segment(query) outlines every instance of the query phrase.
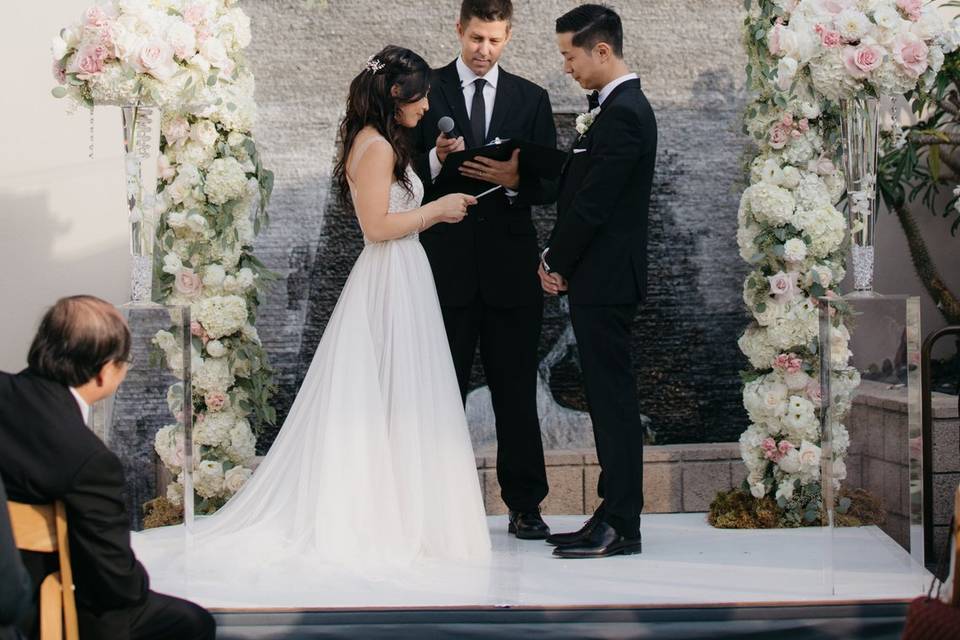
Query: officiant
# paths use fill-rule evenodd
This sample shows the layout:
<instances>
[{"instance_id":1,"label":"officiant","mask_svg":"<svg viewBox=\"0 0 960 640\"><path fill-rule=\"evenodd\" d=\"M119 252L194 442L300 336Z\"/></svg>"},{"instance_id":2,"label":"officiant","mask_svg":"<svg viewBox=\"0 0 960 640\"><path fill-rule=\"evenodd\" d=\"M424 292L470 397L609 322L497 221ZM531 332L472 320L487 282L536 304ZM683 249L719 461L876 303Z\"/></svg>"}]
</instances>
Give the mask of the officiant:
<instances>
[{"instance_id":1,"label":"officiant","mask_svg":"<svg viewBox=\"0 0 960 640\"><path fill-rule=\"evenodd\" d=\"M477 345L496 417L497 473L503 499L509 510L508 531L523 539L543 539L550 533L538 510L548 491L537 407L537 355L543 311L543 295L537 275L539 245L531 217L531 206L556 201L556 181L520 171L520 149L503 161L480 157L459 167L463 180L438 179L448 156L464 149L473 149L499 139L520 140L555 149L556 133L549 96L543 88L502 68L498 62L511 37L512 4L510 0L464 0L455 29L461 43L460 55L445 67L435 70L429 98L429 109L416 131L417 170L427 187L425 202L470 185L475 195L497 188L480 199L460 225L434 225L420 236L432 267L460 389L465 401ZM446 117L452 119L454 129L447 134L439 133L438 123Z\"/></svg>"}]
</instances>

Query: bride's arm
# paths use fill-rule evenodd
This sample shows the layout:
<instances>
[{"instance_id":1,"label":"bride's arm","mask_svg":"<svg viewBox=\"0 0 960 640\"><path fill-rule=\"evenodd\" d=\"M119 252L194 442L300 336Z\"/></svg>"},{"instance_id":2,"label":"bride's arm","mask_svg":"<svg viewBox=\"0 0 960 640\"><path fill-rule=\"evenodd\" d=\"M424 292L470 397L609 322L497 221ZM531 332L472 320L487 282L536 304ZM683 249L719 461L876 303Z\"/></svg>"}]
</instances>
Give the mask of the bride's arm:
<instances>
[{"instance_id":1,"label":"bride's arm","mask_svg":"<svg viewBox=\"0 0 960 640\"><path fill-rule=\"evenodd\" d=\"M477 203L473 197L463 194L451 194L416 209L400 213L388 214L390 190L393 179L394 157L392 148L386 144L375 144L359 158L354 179L354 207L363 233L371 242L380 242L403 237L430 227L440 222L458 222L465 216L467 206Z\"/></svg>"}]
</instances>

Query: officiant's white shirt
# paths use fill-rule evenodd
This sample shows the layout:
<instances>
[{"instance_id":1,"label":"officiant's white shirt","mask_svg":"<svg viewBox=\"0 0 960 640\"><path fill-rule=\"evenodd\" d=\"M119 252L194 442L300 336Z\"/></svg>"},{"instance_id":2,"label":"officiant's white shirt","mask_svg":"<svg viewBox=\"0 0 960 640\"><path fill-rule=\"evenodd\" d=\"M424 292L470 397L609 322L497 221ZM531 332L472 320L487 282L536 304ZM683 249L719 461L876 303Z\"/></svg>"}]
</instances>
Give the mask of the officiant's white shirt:
<instances>
[{"instance_id":1,"label":"officiant's white shirt","mask_svg":"<svg viewBox=\"0 0 960 640\"><path fill-rule=\"evenodd\" d=\"M499 78L499 64L494 64L485 76L479 76L465 64L461 56L457 56L456 65L466 106L468 118L472 115L472 104L476 88L474 84L475 80L482 78L486 81L483 91L483 96L485 104L485 125L484 129L485 135L489 131ZM431 172L431 177L434 181L443 167L438 157L436 147L429 152L429 160Z\"/></svg>"}]
</instances>

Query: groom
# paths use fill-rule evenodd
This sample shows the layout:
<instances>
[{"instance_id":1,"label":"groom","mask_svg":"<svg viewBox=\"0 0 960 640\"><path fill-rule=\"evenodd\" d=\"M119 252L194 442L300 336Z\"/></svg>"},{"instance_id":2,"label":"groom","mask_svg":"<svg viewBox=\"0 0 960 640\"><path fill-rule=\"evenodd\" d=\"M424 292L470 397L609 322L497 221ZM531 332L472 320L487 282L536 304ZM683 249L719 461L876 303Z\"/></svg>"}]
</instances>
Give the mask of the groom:
<instances>
[{"instance_id":1,"label":"groom","mask_svg":"<svg viewBox=\"0 0 960 640\"><path fill-rule=\"evenodd\" d=\"M543 289L551 295L567 292L601 469L598 492L603 502L584 527L577 532L551 535L547 541L557 546L553 555L564 558L592 558L641 553L640 516L643 505L642 480L643 432L631 359L631 325L639 303L645 295L648 210L656 154L657 134L656 120L636 75L630 72L623 59L623 34L620 16L605 6L586 4L571 10L556 21L557 39L565 70L590 94L590 115L580 121L588 127L575 142L561 180L556 224L538 270Z\"/></svg>"},{"instance_id":2,"label":"groom","mask_svg":"<svg viewBox=\"0 0 960 640\"><path fill-rule=\"evenodd\" d=\"M519 172L518 150L504 163L483 158L463 164L462 174L501 188L483 198L458 225L436 225L419 235L432 268L461 393L465 400L478 344L495 414L497 441L497 475L503 499L509 510L509 532L523 539L544 539L550 532L538 509L548 490L537 408L537 354L543 310L543 294L535 273L538 261L538 243L531 217L531 205L550 203L556 199L556 184ZM432 185L449 153L481 146L496 138L516 138L555 148L556 133L548 94L544 89L499 67L498 61L511 36L512 4L510 0L463 0L456 28L462 49L457 59L434 73L428 109L415 134L418 154L417 171L428 186L425 202L444 195L443 184ZM438 134L438 121L445 116L453 119L456 129L448 136Z\"/></svg>"}]
</instances>

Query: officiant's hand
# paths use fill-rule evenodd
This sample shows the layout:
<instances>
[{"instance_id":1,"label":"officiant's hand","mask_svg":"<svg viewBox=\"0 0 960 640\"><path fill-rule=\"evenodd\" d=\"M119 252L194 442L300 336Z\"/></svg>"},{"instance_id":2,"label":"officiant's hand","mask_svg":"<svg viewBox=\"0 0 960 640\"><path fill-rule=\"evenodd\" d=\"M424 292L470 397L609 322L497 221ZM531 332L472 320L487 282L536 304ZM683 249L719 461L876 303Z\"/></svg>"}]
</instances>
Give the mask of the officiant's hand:
<instances>
[{"instance_id":1,"label":"officiant's hand","mask_svg":"<svg viewBox=\"0 0 960 640\"><path fill-rule=\"evenodd\" d=\"M559 293L567 291L568 286L566 281L560 274L554 273L548 273L541 260L538 270L538 272L543 290L550 295L558 295Z\"/></svg>"},{"instance_id":2,"label":"officiant's hand","mask_svg":"<svg viewBox=\"0 0 960 640\"><path fill-rule=\"evenodd\" d=\"M445 162L447 156L451 153L461 151L465 149L465 143L463 137L449 138L445 134L441 133L436 140L435 144L437 153L437 157L441 164Z\"/></svg>"},{"instance_id":3,"label":"officiant's hand","mask_svg":"<svg viewBox=\"0 0 960 640\"><path fill-rule=\"evenodd\" d=\"M465 176L500 185L514 191L518 190L520 185L519 166L519 149L515 149L510 159L506 161L499 161L480 156L473 160L464 162L460 168L460 172Z\"/></svg>"}]
</instances>

